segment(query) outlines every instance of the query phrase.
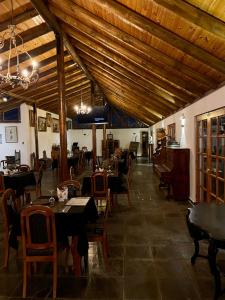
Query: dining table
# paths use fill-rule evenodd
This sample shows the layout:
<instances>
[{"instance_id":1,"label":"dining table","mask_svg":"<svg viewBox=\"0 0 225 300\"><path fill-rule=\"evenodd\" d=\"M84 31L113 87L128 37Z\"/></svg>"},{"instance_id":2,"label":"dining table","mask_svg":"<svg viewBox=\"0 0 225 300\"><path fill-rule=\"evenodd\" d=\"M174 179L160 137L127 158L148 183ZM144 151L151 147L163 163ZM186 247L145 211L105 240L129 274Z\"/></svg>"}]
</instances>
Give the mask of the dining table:
<instances>
[{"instance_id":1,"label":"dining table","mask_svg":"<svg viewBox=\"0 0 225 300\"><path fill-rule=\"evenodd\" d=\"M204 232L208 237L209 242L208 251L208 259L211 272L213 274L215 283L215 297L221 294L220 272L217 266L217 255L220 250L225 249L225 204L218 204L214 202L210 203L202 202L189 208L190 213L189 214L189 220L192 225Z\"/></svg>"},{"instance_id":2,"label":"dining table","mask_svg":"<svg viewBox=\"0 0 225 300\"><path fill-rule=\"evenodd\" d=\"M77 247L77 251L81 257L86 255L88 252L88 241L86 229L86 224L90 223L94 223L98 218L98 214L94 199L95 198L89 197L85 199L80 197L71 198L74 200L72 205L67 205L69 200L59 201L55 201L54 206L50 206L49 200L50 196L41 196L28 205L46 205L50 207L53 211L55 215L55 221L57 241L58 245L62 248L69 247L69 241L68 237L72 237L77 236L78 238ZM18 249L18 236L21 236L20 219L20 211L14 214L12 221L12 227L9 238L9 246L15 249ZM37 226L38 229L38 223Z\"/></svg>"},{"instance_id":3,"label":"dining table","mask_svg":"<svg viewBox=\"0 0 225 300\"><path fill-rule=\"evenodd\" d=\"M24 188L27 186L36 185L35 172L33 171L29 171L27 172L13 172L4 175L4 183L5 189L12 188L14 191L15 189L16 195L17 197L24 194Z\"/></svg>"}]
</instances>

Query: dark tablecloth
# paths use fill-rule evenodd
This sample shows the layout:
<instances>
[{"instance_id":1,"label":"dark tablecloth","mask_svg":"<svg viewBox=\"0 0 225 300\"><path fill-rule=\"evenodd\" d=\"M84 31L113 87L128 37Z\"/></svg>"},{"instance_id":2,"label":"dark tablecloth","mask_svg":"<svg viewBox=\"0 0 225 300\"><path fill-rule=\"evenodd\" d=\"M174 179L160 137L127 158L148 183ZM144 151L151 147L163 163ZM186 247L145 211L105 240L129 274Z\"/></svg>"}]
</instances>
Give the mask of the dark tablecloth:
<instances>
[{"instance_id":1,"label":"dark tablecloth","mask_svg":"<svg viewBox=\"0 0 225 300\"><path fill-rule=\"evenodd\" d=\"M121 177L115 176L108 176L108 186L110 189L111 193L118 193L120 190L123 183L123 181ZM83 179L82 190L81 188L82 195L91 195L91 178L89 175L88 177L84 177Z\"/></svg>"},{"instance_id":2,"label":"dark tablecloth","mask_svg":"<svg viewBox=\"0 0 225 300\"><path fill-rule=\"evenodd\" d=\"M24 190L25 187L29 185L36 185L36 183L35 176L33 171L29 171L31 172L22 172L11 175L8 175L4 176L4 183L5 189L11 188L16 191L16 196L19 196L23 194Z\"/></svg>"},{"instance_id":3,"label":"dark tablecloth","mask_svg":"<svg viewBox=\"0 0 225 300\"><path fill-rule=\"evenodd\" d=\"M71 206L70 210L66 213L61 211L65 207L63 203L56 202L56 205L52 208L55 214L56 231L57 237L57 241L60 245L64 247L68 246L68 236L78 236L78 253L82 256L86 254L88 250L88 242L86 230L86 224L90 222L94 222L98 219L98 215L94 200L91 197L86 206ZM12 229L9 240L9 246L18 249L17 236L21 236L20 221L20 214L15 214ZM45 202L49 199L45 199Z\"/></svg>"}]
</instances>

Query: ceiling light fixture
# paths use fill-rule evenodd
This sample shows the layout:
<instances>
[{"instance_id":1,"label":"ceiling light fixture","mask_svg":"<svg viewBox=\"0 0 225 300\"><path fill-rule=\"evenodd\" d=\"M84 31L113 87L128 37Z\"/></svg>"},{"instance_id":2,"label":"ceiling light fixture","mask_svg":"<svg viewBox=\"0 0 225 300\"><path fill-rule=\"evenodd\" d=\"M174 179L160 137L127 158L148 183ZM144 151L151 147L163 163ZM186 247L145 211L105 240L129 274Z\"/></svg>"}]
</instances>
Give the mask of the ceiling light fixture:
<instances>
[{"instance_id":1,"label":"ceiling light fixture","mask_svg":"<svg viewBox=\"0 0 225 300\"><path fill-rule=\"evenodd\" d=\"M83 105L82 96L82 88L81 91L81 101L79 106L77 105L76 104L74 108L77 114L86 114L90 113L92 109L91 107L84 104Z\"/></svg>"},{"instance_id":2,"label":"ceiling light fixture","mask_svg":"<svg viewBox=\"0 0 225 300\"><path fill-rule=\"evenodd\" d=\"M16 86L20 86L27 89L31 83L37 82L39 78L38 71L38 66L37 62L33 61L29 53L25 50L22 37L16 32L19 29L13 23L13 4L12 0L11 1L11 23L8 28L2 36L0 36L0 49L4 48L5 44L9 44L8 55L7 67L7 71L4 75L3 71L2 62L0 58L0 85L8 84L12 86L13 89ZM31 66L29 66L29 69L21 69L20 62L20 56L23 52L31 62ZM11 72L11 59L16 57L16 72L14 73ZM22 52L19 48L20 45L22 49ZM5 39L8 38L8 40Z\"/></svg>"}]
</instances>

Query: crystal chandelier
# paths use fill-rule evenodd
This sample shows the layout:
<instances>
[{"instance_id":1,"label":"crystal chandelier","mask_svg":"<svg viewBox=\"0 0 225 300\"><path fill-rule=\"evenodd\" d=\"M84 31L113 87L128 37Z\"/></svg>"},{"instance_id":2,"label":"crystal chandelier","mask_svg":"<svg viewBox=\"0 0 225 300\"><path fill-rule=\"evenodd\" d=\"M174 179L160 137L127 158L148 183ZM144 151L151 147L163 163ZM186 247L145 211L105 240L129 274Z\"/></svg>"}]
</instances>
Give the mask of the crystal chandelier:
<instances>
[{"instance_id":1,"label":"crystal chandelier","mask_svg":"<svg viewBox=\"0 0 225 300\"><path fill-rule=\"evenodd\" d=\"M79 106L77 105L76 104L74 108L77 114L86 114L90 113L92 109L91 108L91 107L84 104L83 105L82 98L82 89L81 92L81 101Z\"/></svg>"},{"instance_id":2,"label":"crystal chandelier","mask_svg":"<svg viewBox=\"0 0 225 300\"><path fill-rule=\"evenodd\" d=\"M37 62L35 62L26 50L25 50L22 37L15 32L19 29L13 23L13 4L11 0L11 23L8 28L2 36L0 36L0 51L5 46L6 42L9 43L8 55L7 70L4 74L3 72L4 70L2 66L0 60L0 85L8 84L12 86L13 89L16 86L20 86L27 89L31 83L37 82L39 78L38 71L38 67ZM20 62L20 54L24 53L28 58L28 60L31 60L31 66L27 69L21 69ZM16 72L14 73L11 72L11 60L12 56L16 58ZM18 47L20 44L23 51L21 51Z\"/></svg>"}]
</instances>

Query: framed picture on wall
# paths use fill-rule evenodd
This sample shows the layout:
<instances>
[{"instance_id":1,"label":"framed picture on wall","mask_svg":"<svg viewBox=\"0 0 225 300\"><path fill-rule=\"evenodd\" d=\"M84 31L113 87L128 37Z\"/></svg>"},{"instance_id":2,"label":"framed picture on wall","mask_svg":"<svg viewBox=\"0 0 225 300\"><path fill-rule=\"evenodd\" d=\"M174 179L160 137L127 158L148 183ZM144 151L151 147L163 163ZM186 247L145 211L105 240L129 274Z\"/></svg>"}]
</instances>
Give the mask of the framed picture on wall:
<instances>
[{"instance_id":1,"label":"framed picture on wall","mask_svg":"<svg viewBox=\"0 0 225 300\"><path fill-rule=\"evenodd\" d=\"M107 134L107 140L113 140L113 135L114 134L111 133Z\"/></svg>"},{"instance_id":2,"label":"framed picture on wall","mask_svg":"<svg viewBox=\"0 0 225 300\"><path fill-rule=\"evenodd\" d=\"M54 118L52 120L52 132L59 132L59 120Z\"/></svg>"},{"instance_id":3,"label":"framed picture on wall","mask_svg":"<svg viewBox=\"0 0 225 300\"><path fill-rule=\"evenodd\" d=\"M33 110L29 110L29 121L30 127L34 127L35 125L34 111Z\"/></svg>"},{"instance_id":4,"label":"framed picture on wall","mask_svg":"<svg viewBox=\"0 0 225 300\"><path fill-rule=\"evenodd\" d=\"M38 120L38 131L46 131L47 130L46 125L46 118L44 117L40 117L39 115Z\"/></svg>"},{"instance_id":5,"label":"framed picture on wall","mask_svg":"<svg viewBox=\"0 0 225 300\"><path fill-rule=\"evenodd\" d=\"M52 120L51 113L46 113L46 125L47 127L51 127Z\"/></svg>"},{"instance_id":6,"label":"framed picture on wall","mask_svg":"<svg viewBox=\"0 0 225 300\"><path fill-rule=\"evenodd\" d=\"M17 143L18 141L17 127L15 126L9 126L5 127L5 142L8 143Z\"/></svg>"}]
</instances>

